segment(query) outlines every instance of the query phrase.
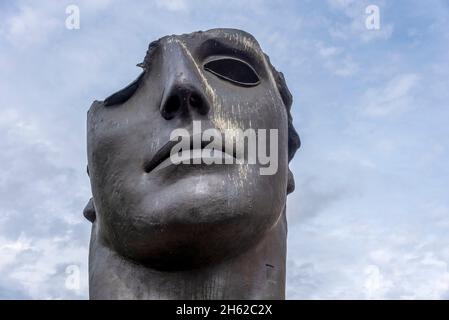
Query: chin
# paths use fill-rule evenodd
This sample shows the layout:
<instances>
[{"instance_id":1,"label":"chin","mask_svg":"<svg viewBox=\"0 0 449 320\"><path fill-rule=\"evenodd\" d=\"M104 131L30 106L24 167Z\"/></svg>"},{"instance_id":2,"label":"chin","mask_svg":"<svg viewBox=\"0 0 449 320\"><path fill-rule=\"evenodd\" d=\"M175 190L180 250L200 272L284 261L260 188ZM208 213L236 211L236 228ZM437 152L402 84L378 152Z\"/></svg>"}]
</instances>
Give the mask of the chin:
<instances>
[{"instance_id":1,"label":"chin","mask_svg":"<svg viewBox=\"0 0 449 320\"><path fill-rule=\"evenodd\" d=\"M276 186L268 177L262 178L250 169L244 183L238 183L237 172L229 167L230 171L206 171L202 174L195 173L182 175L180 179L164 184L151 184L151 189L143 188L136 191L135 184L129 184L129 191L133 190L135 198L128 203L120 203L120 206L130 211L123 212L112 211L106 218L101 220L100 232L112 248L121 255L154 268L163 270L174 269L183 270L216 263L240 255L258 243L277 221L282 211L285 200L285 193L282 187Z\"/></svg>"},{"instance_id":2,"label":"chin","mask_svg":"<svg viewBox=\"0 0 449 320\"><path fill-rule=\"evenodd\" d=\"M167 203L165 207L161 203L158 211L147 212L145 216L152 218L145 221L140 218L128 222L126 227L122 224L120 229L113 233L121 235L113 239L111 244L118 253L129 258L157 269L166 270L178 270L189 269L212 264L237 256L256 244L271 226L270 224L276 217L266 219L260 218L268 215L268 212L256 212L254 206L250 206L237 197L227 200L227 204L223 206L223 199L207 197L202 194L195 194L187 201ZM163 217L159 221L153 217Z\"/></svg>"}]
</instances>

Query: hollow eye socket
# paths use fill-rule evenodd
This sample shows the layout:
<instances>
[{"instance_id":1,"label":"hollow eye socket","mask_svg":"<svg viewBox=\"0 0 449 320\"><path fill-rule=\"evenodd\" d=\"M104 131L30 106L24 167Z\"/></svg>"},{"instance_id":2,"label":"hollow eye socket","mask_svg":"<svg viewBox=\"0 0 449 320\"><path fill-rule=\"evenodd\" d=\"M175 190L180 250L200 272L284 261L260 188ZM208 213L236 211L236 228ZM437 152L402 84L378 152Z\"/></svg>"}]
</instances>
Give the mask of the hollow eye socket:
<instances>
[{"instance_id":1,"label":"hollow eye socket","mask_svg":"<svg viewBox=\"0 0 449 320\"><path fill-rule=\"evenodd\" d=\"M260 80L257 74L253 68L245 62L238 59L232 58L218 58L210 61L204 64L204 69L210 72L218 77L231 82L238 85L247 87L251 86L255 86L259 84Z\"/></svg>"}]
</instances>

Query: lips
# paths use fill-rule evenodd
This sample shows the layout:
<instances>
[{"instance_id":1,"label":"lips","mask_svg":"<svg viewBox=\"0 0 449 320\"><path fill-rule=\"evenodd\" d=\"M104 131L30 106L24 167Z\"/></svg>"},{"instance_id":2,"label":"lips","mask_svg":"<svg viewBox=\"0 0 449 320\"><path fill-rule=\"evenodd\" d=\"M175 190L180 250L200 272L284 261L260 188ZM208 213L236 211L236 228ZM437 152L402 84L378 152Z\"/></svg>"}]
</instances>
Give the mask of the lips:
<instances>
[{"instance_id":1,"label":"lips","mask_svg":"<svg viewBox=\"0 0 449 320\"><path fill-rule=\"evenodd\" d=\"M227 152L224 143L217 146L213 146L214 151L212 155L205 155L202 151L208 147L211 143L211 141L202 141L201 139L200 149L194 149L193 143L195 136L190 136L190 149L182 149L182 154L176 157L176 162L171 157L171 151L175 145L179 144L179 141L169 141L158 150L151 160L145 163L144 168L145 172L148 173L160 170L170 165L175 164L185 163L184 161L199 159L212 162L221 158L222 160L229 159L236 160L235 149L233 147L231 153ZM199 139L201 138L197 137L195 138ZM207 148L211 150L211 147Z\"/></svg>"}]
</instances>

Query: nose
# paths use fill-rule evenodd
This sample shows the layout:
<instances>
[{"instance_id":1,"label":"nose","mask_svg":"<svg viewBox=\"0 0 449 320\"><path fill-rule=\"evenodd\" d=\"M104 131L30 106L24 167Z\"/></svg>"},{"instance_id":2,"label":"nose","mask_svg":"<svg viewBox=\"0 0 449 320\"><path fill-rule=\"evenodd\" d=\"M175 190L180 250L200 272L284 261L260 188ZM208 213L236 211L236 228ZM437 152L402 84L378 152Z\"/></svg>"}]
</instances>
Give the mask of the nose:
<instances>
[{"instance_id":1,"label":"nose","mask_svg":"<svg viewBox=\"0 0 449 320\"><path fill-rule=\"evenodd\" d=\"M160 106L160 112L163 118L169 120L178 117L184 117L193 118L196 116L203 116L208 114L210 110L210 104L205 93L199 72L201 72L194 61L192 56L187 53L183 47L171 44L170 50L165 50L166 53L163 59L163 74L162 78L165 83L163 85L164 89Z\"/></svg>"},{"instance_id":2,"label":"nose","mask_svg":"<svg viewBox=\"0 0 449 320\"><path fill-rule=\"evenodd\" d=\"M161 105L161 115L167 120L183 116L191 117L195 114L202 115L207 115L210 109L210 107L202 91L197 88L198 84L183 81L181 82L177 82L173 84L164 91L164 93Z\"/></svg>"}]
</instances>

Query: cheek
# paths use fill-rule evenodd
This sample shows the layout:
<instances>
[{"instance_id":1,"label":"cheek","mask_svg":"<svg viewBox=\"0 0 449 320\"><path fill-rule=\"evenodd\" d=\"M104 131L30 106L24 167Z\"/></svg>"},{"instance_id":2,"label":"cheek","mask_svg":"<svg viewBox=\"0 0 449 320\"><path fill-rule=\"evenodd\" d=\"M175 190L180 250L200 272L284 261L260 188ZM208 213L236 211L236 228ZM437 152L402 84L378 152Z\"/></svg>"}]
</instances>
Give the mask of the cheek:
<instances>
[{"instance_id":1,"label":"cheek","mask_svg":"<svg viewBox=\"0 0 449 320\"><path fill-rule=\"evenodd\" d=\"M107 207L106 211L110 210L113 204L124 200L124 192L129 184L129 179L134 179L143 172L143 147L139 147L142 143L141 138L126 127L122 127L122 130L117 130L103 131L102 134L92 136L92 140L87 144L90 146L89 150L88 159L92 189L95 198L100 208Z\"/></svg>"},{"instance_id":2,"label":"cheek","mask_svg":"<svg viewBox=\"0 0 449 320\"><path fill-rule=\"evenodd\" d=\"M265 93L263 90L256 93L248 91L248 95L243 95L246 99L242 99L242 95L236 94L234 98L223 102L218 114L219 119L227 119L224 123L226 129L240 129L244 130L251 129L257 131L256 150L257 165L251 165L245 170L239 172L237 184L242 186L242 193L248 199L252 199L250 204L258 213L258 217L264 216L272 222L282 210L285 203L287 186L288 168L288 121L286 109L280 98L268 89ZM264 129L265 140L263 153L265 157L263 165L258 153L263 140L259 132ZM218 118L214 113L211 119Z\"/></svg>"},{"instance_id":3,"label":"cheek","mask_svg":"<svg viewBox=\"0 0 449 320\"><path fill-rule=\"evenodd\" d=\"M287 114L281 98L274 89L267 85L260 85L256 87L249 88L245 88L229 85L217 87L217 98L211 112L211 119L216 125L218 129L235 128L245 129L249 128L258 129L280 129L287 126Z\"/></svg>"}]
</instances>

